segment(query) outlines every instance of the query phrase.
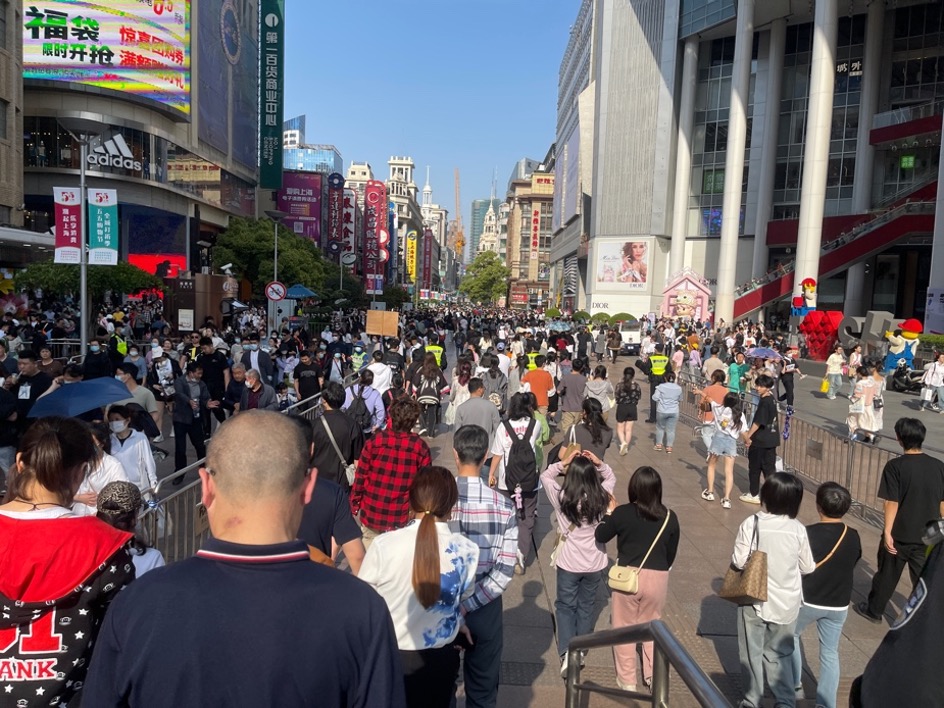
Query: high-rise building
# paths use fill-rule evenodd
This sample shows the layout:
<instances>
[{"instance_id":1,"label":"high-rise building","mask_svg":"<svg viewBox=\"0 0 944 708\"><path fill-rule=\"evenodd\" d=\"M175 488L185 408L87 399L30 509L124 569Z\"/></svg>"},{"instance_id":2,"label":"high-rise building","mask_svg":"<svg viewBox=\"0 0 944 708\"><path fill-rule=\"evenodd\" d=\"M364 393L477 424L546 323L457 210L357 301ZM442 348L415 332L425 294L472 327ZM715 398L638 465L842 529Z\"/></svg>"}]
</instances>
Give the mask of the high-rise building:
<instances>
[{"instance_id":1,"label":"high-rise building","mask_svg":"<svg viewBox=\"0 0 944 708\"><path fill-rule=\"evenodd\" d=\"M510 207L508 217L506 262L511 271L508 302L510 307L526 309L542 308L549 305L550 254L554 189L554 175L544 171L534 171L526 178L513 180L506 199Z\"/></svg>"},{"instance_id":2,"label":"high-rise building","mask_svg":"<svg viewBox=\"0 0 944 708\"><path fill-rule=\"evenodd\" d=\"M370 164L366 162L351 162L346 176L345 187L353 189L357 192L359 206L363 209L364 203L365 189L367 182L374 179L372 168Z\"/></svg>"},{"instance_id":3,"label":"high-rise building","mask_svg":"<svg viewBox=\"0 0 944 708\"><path fill-rule=\"evenodd\" d=\"M924 318L929 284L936 271L931 259L944 256L944 222L934 225L935 199L941 156L941 120L944 85L939 68L944 62L944 10L940 2L882 2L822 0L807 4L719 0L595 0L591 61L593 152L590 226L587 243L555 251L555 262L578 257L586 299L579 305L591 311L660 312L666 280L687 266L703 276L713 289L715 316L727 322L760 313L789 317L792 297L802 312L808 306L860 315L870 309L888 310L900 317ZM559 126L567 124L568 105L560 103ZM559 180L564 146L558 145L555 166ZM582 134L585 114L577 116Z\"/></svg>"},{"instance_id":4,"label":"high-rise building","mask_svg":"<svg viewBox=\"0 0 944 708\"><path fill-rule=\"evenodd\" d=\"M497 200L493 197L488 199L479 199L473 200L471 208L471 217L469 230L467 238L468 258L468 262L472 262L479 250L479 243L484 229L485 217L490 207L497 210Z\"/></svg>"},{"instance_id":5,"label":"high-rise building","mask_svg":"<svg viewBox=\"0 0 944 708\"><path fill-rule=\"evenodd\" d=\"M8 0L0 0L0 226L20 226L23 222L23 157L22 126L23 104L22 62L23 44L18 33L22 24L21 3L12 3Z\"/></svg>"},{"instance_id":6,"label":"high-rise building","mask_svg":"<svg viewBox=\"0 0 944 708\"><path fill-rule=\"evenodd\" d=\"M307 144L306 139L306 116L302 115L288 120L283 123L283 163L284 169L329 174L334 173L343 174L343 160L339 150L334 145L318 144Z\"/></svg>"}]
</instances>

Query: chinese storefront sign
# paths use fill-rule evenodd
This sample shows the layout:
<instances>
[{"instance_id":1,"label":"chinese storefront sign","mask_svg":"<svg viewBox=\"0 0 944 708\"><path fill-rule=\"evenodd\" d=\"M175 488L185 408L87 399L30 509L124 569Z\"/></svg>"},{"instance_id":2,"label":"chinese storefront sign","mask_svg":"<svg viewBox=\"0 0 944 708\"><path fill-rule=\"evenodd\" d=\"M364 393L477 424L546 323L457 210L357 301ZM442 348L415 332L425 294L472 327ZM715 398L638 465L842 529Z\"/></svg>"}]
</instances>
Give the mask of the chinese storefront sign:
<instances>
[{"instance_id":1,"label":"chinese storefront sign","mask_svg":"<svg viewBox=\"0 0 944 708\"><path fill-rule=\"evenodd\" d=\"M410 230L407 234L406 260L407 272L410 282L416 283L417 257L417 239L418 235L416 230Z\"/></svg>"},{"instance_id":2,"label":"chinese storefront sign","mask_svg":"<svg viewBox=\"0 0 944 708\"><path fill-rule=\"evenodd\" d=\"M366 294L371 295L382 294L383 288L385 264L389 256L387 249L389 238L387 231L387 204L386 187L383 182L372 180L367 182L365 189L365 206L364 267Z\"/></svg>"},{"instance_id":3,"label":"chinese storefront sign","mask_svg":"<svg viewBox=\"0 0 944 708\"><path fill-rule=\"evenodd\" d=\"M432 259L433 243L434 237L431 229L424 230L423 245L423 273L422 278L423 288L429 290L432 286Z\"/></svg>"},{"instance_id":4,"label":"chinese storefront sign","mask_svg":"<svg viewBox=\"0 0 944 708\"><path fill-rule=\"evenodd\" d=\"M279 189L282 185L283 151L282 137L283 123L284 46L284 0L261 0L260 42L261 46L261 76L259 81L260 133L259 186L264 189Z\"/></svg>"},{"instance_id":5,"label":"chinese storefront sign","mask_svg":"<svg viewBox=\"0 0 944 708\"><path fill-rule=\"evenodd\" d=\"M26 1L23 13L23 78L84 84L133 94L186 114L190 114L190 0L110 0L106 3L93 3L76 0L54 0L38 3Z\"/></svg>"},{"instance_id":6,"label":"chinese storefront sign","mask_svg":"<svg viewBox=\"0 0 944 708\"><path fill-rule=\"evenodd\" d=\"M88 206L89 264L94 265L118 265L118 232L119 228L117 194L116 190L108 189L87 189Z\"/></svg>"},{"instance_id":7,"label":"chinese storefront sign","mask_svg":"<svg viewBox=\"0 0 944 708\"><path fill-rule=\"evenodd\" d=\"M80 192L79 188L54 188L55 220L55 252L54 263L79 264L81 256L80 246L81 238L81 215Z\"/></svg>"},{"instance_id":8,"label":"chinese storefront sign","mask_svg":"<svg viewBox=\"0 0 944 708\"><path fill-rule=\"evenodd\" d=\"M341 248L341 260L342 264L353 267L356 273L362 271L357 265L358 260L357 253L357 195L355 190L346 187L343 191L342 204L342 217L341 231L342 235Z\"/></svg>"},{"instance_id":9,"label":"chinese storefront sign","mask_svg":"<svg viewBox=\"0 0 944 708\"><path fill-rule=\"evenodd\" d=\"M321 246L322 208L322 177L321 173L295 172L284 172L282 188L277 191L277 208L290 215L284 219L284 224L295 233L311 240L317 245Z\"/></svg>"},{"instance_id":10,"label":"chinese storefront sign","mask_svg":"<svg viewBox=\"0 0 944 708\"><path fill-rule=\"evenodd\" d=\"M328 176L328 210L327 219L328 249L331 254L340 258L343 242L342 221L344 177L338 173L333 173Z\"/></svg>"},{"instance_id":11,"label":"chinese storefront sign","mask_svg":"<svg viewBox=\"0 0 944 708\"><path fill-rule=\"evenodd\" d=\"M535 261L538 257L540 238L540 208L534 208L532 213L531 242L531 259Z\"/></svg>"}]
</instances>

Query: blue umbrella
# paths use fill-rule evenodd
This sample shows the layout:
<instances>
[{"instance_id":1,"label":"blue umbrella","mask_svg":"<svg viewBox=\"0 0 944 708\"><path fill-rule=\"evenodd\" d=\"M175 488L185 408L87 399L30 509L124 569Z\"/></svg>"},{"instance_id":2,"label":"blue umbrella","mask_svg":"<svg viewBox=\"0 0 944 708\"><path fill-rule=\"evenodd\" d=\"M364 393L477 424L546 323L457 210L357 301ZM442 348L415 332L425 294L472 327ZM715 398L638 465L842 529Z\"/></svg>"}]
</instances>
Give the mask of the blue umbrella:
<instances>
[{"instance_id":1,"label":"blue umbrella","mask_svg":"<svg viewBox=\"0 0 944 708\"><path fill-rule=\"evenodd\" d=\"M36 418L51 416L73 417L115 402L131 398L131 394L125 385L113 378L109 377L79 382L62 386L57 390L37 400L27 417Z\"/></svg>"},{"instance_id":2,"label":"blue umbrella","mask_svg":"<svg viewBox=\"0 0 944 708\"><path fill-rule=\"evenodd\" d=\"M316 297L317 294L301 284L296 284L288 289L286 296L287 299L302 299Z\"/></svg>"},{"instance_id":3,"label":"blue umbrella","mask_svg":"<svg viewBox=\"0 0 944 708\"><path fill-rule=\"evenodd\" d=\"M778 352L770 348L762 347L758 347L751 349L747 349L746 356L750 358L775 359L782 359L782 355Z\"/></svg>"}]
</instances>

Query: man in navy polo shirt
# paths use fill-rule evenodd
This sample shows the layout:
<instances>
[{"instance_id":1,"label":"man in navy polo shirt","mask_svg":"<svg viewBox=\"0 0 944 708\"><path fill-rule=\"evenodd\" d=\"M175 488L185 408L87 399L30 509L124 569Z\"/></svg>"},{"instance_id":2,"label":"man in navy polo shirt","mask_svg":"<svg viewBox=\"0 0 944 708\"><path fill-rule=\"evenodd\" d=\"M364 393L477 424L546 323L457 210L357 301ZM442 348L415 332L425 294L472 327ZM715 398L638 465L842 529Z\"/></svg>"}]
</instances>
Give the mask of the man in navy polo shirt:
<instances>
[{"instance_id":1,"label":"man in navy polo shirt","mask_svg":"<svg viewBox=\"0 0 944 708\"><path fill-rule=\"evenodd\" d=\"M301 429L287 417L274 412L250 411L225 421L210 442L205 467L199 471L212 537L194 557L152 572L126 588L110 606L103 625L82 696L83 705L100 707L133 705L142 708L220 705L236 707L281 706L350 706L402 708L406 705L394 628L385 603L373 589L349 575L310 561L306 544L296 539L305 504L311 499L317 472L309 469L309 449Z\"/></svg>"}]
</instances>

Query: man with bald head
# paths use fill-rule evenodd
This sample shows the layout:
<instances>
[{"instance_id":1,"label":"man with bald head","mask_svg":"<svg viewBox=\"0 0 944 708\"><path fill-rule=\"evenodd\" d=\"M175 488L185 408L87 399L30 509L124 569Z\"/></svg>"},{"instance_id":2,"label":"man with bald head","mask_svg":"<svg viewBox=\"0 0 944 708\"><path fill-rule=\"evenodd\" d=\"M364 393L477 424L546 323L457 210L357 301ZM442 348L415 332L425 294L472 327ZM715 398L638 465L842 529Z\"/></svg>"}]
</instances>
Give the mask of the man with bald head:
<instances>
[{"instance_id":1,"label":"man with bald head","mask_svg":"<svg viewBox=\"0 0 944 708\"><path fill-rule=\"evenodd\" d=\"M249 411L225 421L210 442L205 467L200 470L203 497L212 536L194 557L149 573L125 589L111 605L98 640L83 694L83 703L92 706L139 706L144 708L211 705L244 706L352 706L401 708L405 703L394 628L384 601L367 585L342 572L310 561L306 544L296 538L305 505L311 498L318 470L309 468L310 450L302 430L288 417L268 411Z\"/></svg>"}]
</instances>

